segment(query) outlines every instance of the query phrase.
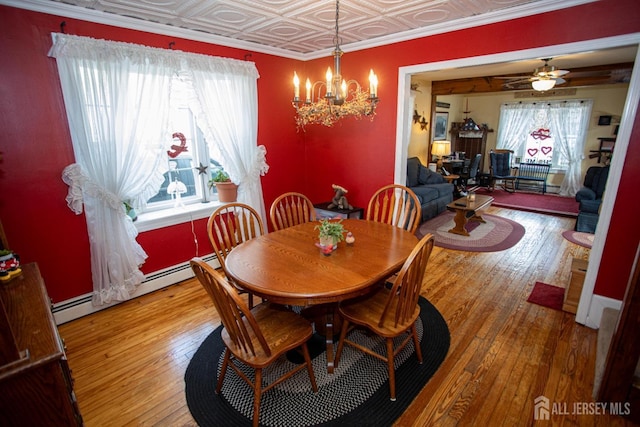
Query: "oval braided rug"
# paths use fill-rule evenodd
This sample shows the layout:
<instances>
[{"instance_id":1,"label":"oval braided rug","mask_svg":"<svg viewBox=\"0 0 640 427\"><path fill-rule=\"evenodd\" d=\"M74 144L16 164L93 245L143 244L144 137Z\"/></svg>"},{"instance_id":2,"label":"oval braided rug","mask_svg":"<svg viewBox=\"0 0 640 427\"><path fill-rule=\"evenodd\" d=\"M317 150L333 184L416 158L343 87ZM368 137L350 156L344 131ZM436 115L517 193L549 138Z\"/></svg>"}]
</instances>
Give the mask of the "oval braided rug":
<instances>
[{"instance_id":1,"label":"oval braided rug","mask_svg":"<svg viewBox=\"0 0 640 427\"><path fill-rule=\"evenodd\" d=\"M327 374L325 353L320 354L312 360L318 389L317 395L312 392L306 369L262 395L260 424L266 426L306 426L327 425L388 426L399 417L437 370L447 354L450 343L450 334L446 323L436 308L421 296L420 301L421 313L417 325L424 363L418 364L412 342L396 357L396 382L397 398L395 402L390 401L386 363L347 346L344 347L340 363L334 374ZM187 404L192 415L200 427L227 425L242 426L251 424L253 397L251 389L232 369L228 369L221 394L214 393L224 348L220 338L220 326L206 338L189 363L185 375L185 389ZM350 335L351 339L375 348L384 355L384 340L355 329ZM264 370L264 379L268 383L284 369L288 369L292 362L283 357L270 368ZM253 378L252 369L247 369L246 374Z\"/></svg>"},{"instance_id":2,"label":"oval braided rug","mask_svg":"<svg viewBox=\"0 0 640 427\"><path fill-rule=\"evenodd\" d=\"M590 233L573 231L574 230L567 230L562 232L562 236L567 240L573 243L586 248L591 249L593 244L595 235Z\"/></svg>"},{"instance_id":3,"label":"oval braided rug","mask_svg":"<svg viewBox=\"0 0 640 427\"><path fill-rule=\"evenodd\" d=\"M466 224L466 228L470 235L466 236L451 233L447 231L455 226L453 212L445 211L436 217L423 223L416 232L416 237L421 238L428 233L433 234L436 246L451 249L475 252L494 252L509 249L518 243L525 234L525 228L517 222L496 215L484 214L482 216L486 223L470 221Z\"/></svg>"}]
</instances>

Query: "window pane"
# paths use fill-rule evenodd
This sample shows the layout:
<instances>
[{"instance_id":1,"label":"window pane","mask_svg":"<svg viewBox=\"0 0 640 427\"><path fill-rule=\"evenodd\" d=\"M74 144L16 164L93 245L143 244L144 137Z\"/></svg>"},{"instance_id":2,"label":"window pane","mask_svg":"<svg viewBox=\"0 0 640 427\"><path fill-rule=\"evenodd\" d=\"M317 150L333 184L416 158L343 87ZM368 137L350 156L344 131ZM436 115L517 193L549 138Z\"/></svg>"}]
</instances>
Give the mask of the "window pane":
<instances>
[{"instance_id":1,"label":"window pane","mask_svg":"<svg viewBox=\"0 0 640 427\"><path fill-rule=\"evenodd\" d=\"M524 163L551 163L554 155L554 141L552 137L548 137L544 139L540 139L528 134L527 141L523 158Z\"/></svg>"},{"instance_id":2,"label":"window pane","mask_svg":"<svg viewBox=\"0 0 640 427\"><path fill-rule=\"evenodd\" d=\"M181 198L197 195L197 191L194 176L193 159L186 156L182 157L178 156L177 158L169 160L170 170L164 174L165 179L158 193L147 202L150 203L172 200L172 195L168 193L168 188L171 183L177 180L182 183L183 183L186 188L186 192L181 193Z\"/></svg>"}]
</instances>

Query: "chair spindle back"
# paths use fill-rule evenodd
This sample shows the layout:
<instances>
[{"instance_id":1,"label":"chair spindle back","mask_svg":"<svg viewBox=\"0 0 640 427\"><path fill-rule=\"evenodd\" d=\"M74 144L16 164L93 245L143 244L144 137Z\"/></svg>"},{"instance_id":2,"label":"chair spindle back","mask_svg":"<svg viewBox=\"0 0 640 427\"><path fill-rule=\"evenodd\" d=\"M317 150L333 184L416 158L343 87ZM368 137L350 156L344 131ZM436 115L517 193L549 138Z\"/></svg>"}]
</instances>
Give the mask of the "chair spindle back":
<instances>
[{"instance_id":1,"label":"chair spindle back","mask_svg":"<svg viewBox=\"0 0 640 427\"><path fill-rule=\"evenodd\" d=\"M418 227L421 217L421 205L415 193L408 187L396 184L392 184L381 188L371 197L368 207L366 219L393 225L414 233Z\"/></svg>"},{"instance_id":2,"label":"chair spindle back","mask_svg":"<svg viewBox=\"0 0 640 427\"><path fill-rule=\"evenodd\" d=\"M381 328L386 322L393 322L394 326L403 325L410 319L415 310L420 294L422 284L430 255L434 245L434 238L432 234L426 234L415 247L405 262L397 277L389 294L385 308L381 316L378 324Z\"/></svg>"},{"instance_id":3,"label":"chair spindle back","mask_svg":"<svg viewBox=\"0 0 640 427\"><path fill-rule=\"evenodd\" d=\"M219 314L221 321L231 340L237 348L241 348L244 352L255 356L256 352L251 337L256 337L266 355L270 355L271 351L261 331L259 326L246 303L240 297L236 289L218 272L200 258L193 258L190 262L191 267L199 281L212 299L215 307Z\"/></svg>"},{"instance_id":4,"label":"chair spindle back","mask_svg":"<svg viewBox=\"0 0 640 427\"><path fill-rule=\"evenodd\" d=\"M270 218L274 230L279 230L296 225L317 220L315 209L311 201L304 194L293 192L282 194L282 195L275 199L270 208Z\"/></svg>"}]
</instances>

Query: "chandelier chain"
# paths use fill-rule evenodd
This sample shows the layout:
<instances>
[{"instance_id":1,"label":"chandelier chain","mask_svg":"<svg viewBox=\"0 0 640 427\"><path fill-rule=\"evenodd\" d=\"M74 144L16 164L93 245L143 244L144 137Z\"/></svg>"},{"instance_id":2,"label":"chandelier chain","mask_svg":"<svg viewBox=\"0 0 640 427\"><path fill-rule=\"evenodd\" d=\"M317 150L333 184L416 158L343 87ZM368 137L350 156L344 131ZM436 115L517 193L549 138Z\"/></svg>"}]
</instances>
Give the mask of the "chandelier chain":
<instances>
[{"instance_id":1,"label":"chandelier chain","mask_svg":"<svg viewBox=\"0 0 640 427\"><path fill-rule=\"evenodd\" d=\"M336 49L336 51L340 50L339 45L340 45L339 28L339 0L337 0L336 3L335 25L335 34L334 38Z\"/></svg>"}]
</instances>

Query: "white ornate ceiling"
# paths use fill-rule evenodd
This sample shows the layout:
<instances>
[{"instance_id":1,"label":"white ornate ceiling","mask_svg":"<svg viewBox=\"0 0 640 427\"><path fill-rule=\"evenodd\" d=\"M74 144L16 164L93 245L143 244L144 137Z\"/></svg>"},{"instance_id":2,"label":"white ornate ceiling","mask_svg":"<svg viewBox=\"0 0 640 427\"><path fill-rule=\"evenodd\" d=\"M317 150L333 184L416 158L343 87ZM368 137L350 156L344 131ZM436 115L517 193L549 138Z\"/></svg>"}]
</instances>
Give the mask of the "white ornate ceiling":
<instances>
[{"instance_id":1,"label":"white ornate ceiling","mask_svg":"<svg viewBox=\"0 0 640 427\"><path fill-rule=\"evenodd\" d=\"M93 15L94 20L137 20L140 25L157 23L179 34L180 30L199 32L203 41L220 42L219 37L253 46L254 50L302 59L325 55L334 45L336 0L78 0L0 0L0 2L20 7L54 13L66 12L64 16L80 18L83 13ZM350 45L350 50L370 47L437 33L573 6L594 0L341 0L340 5L339 23L341 46ZM215 38L207 40L207 35Z\"/></svg>"},{"instance_id":2,"label":"white ornate ceiling","mask_svg":"<svg viewBox=\"0 0 640 427\"><path fill-rule=\"evenodd\" d=\"M336 0L0 0L1 4L93 22L184 38L302 60L307 60L330 56L334 44ZM397 42L574 6L597 0L340 0L339 31L341 48L347 53L353 51ZM415 78L431 81L514 73L528 73L540 65L541 57L482 66L461 67L424 74ZM553 65L564 69L634 61L636 48L632 46L624 49L602 49L592 52L554 57ZM68 32L74 34L73 28L67 27Z\"/></svg>"}]
</instances>

